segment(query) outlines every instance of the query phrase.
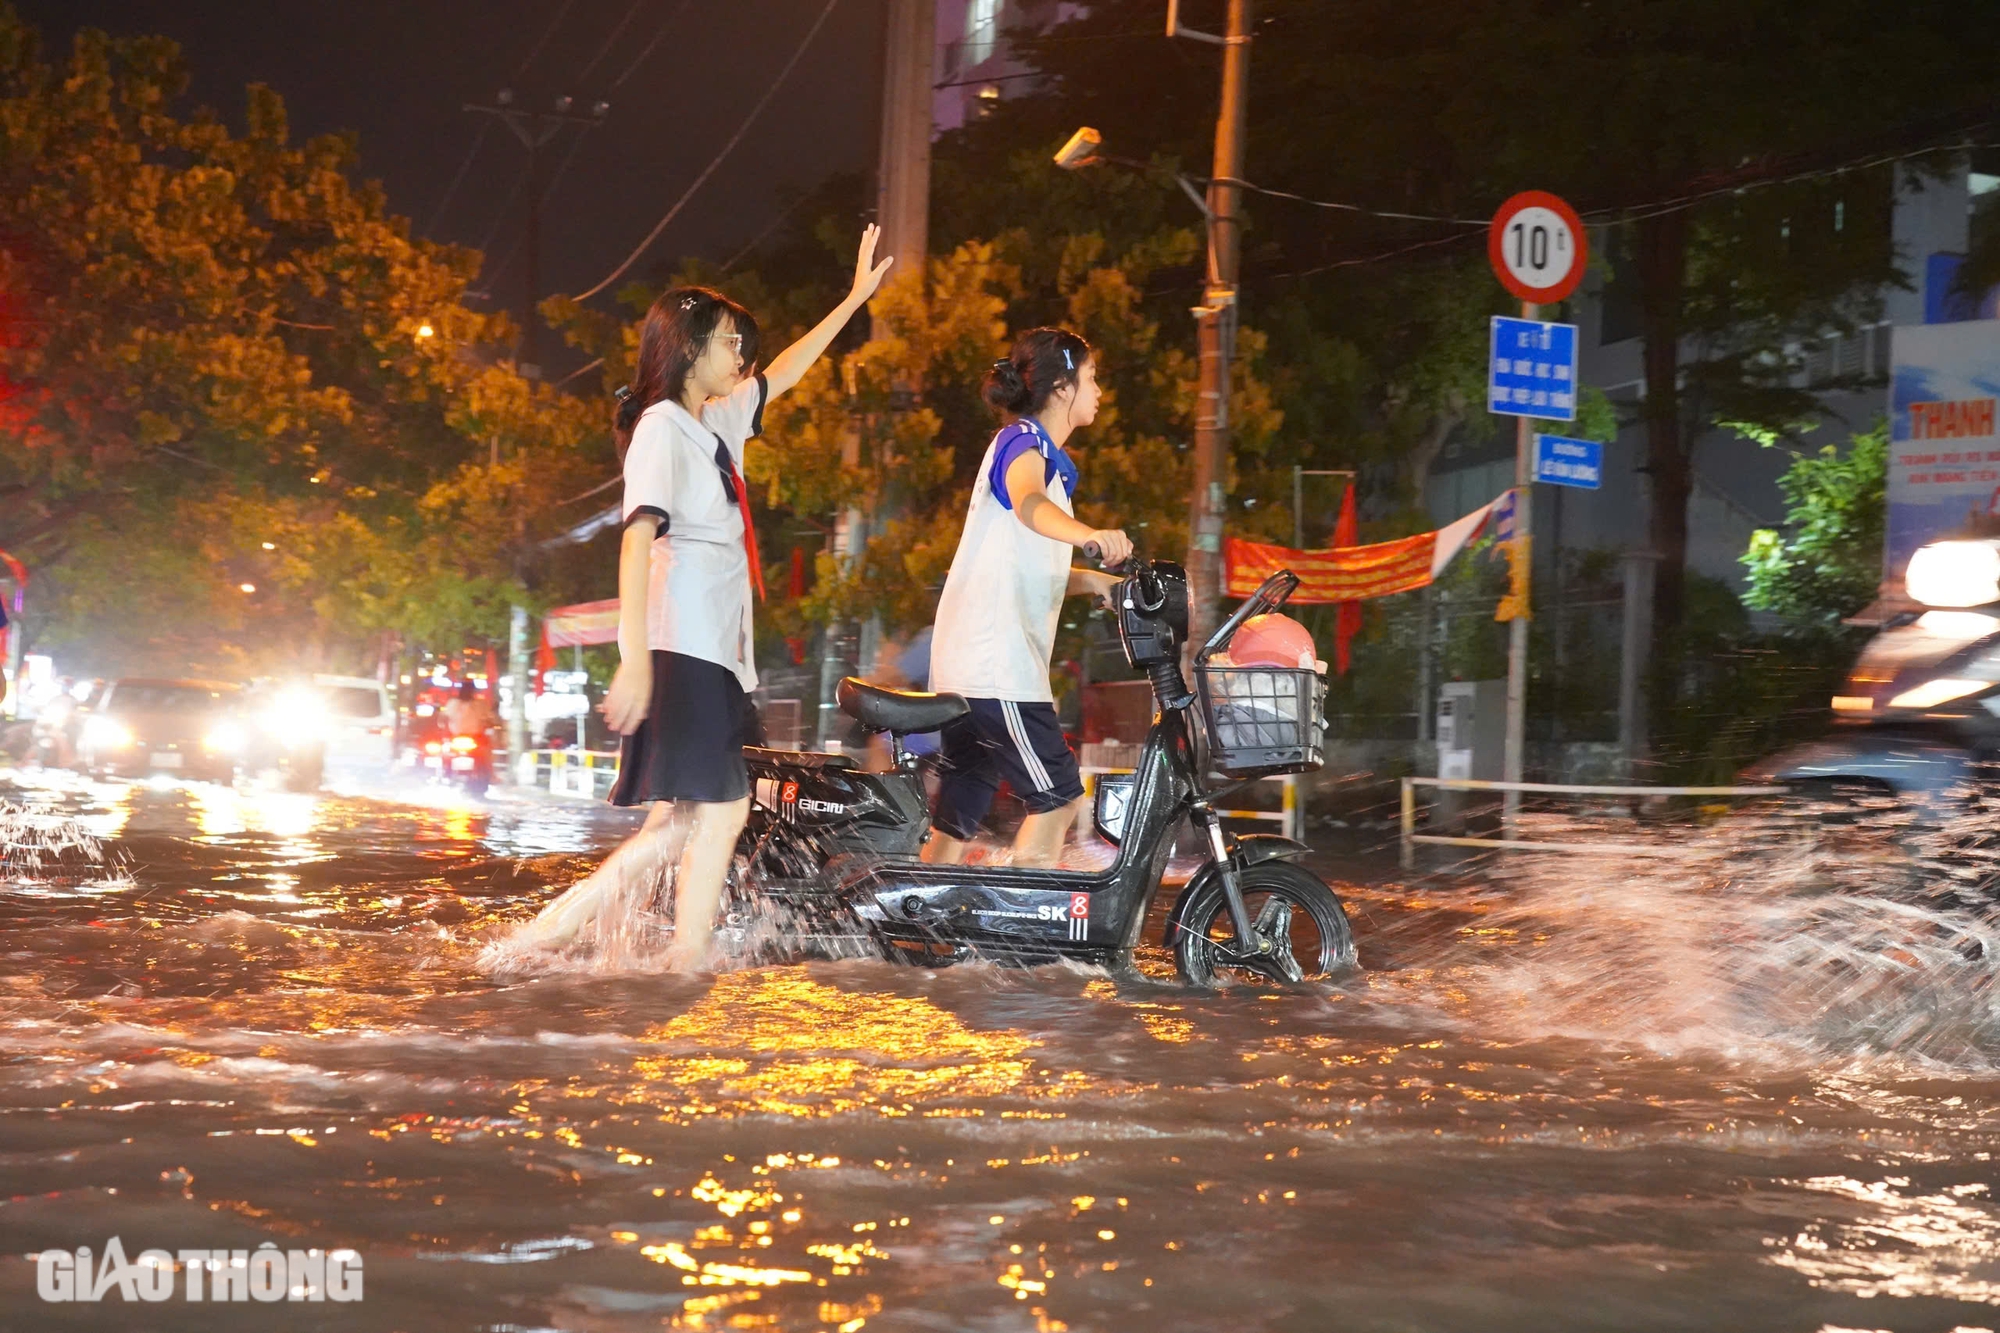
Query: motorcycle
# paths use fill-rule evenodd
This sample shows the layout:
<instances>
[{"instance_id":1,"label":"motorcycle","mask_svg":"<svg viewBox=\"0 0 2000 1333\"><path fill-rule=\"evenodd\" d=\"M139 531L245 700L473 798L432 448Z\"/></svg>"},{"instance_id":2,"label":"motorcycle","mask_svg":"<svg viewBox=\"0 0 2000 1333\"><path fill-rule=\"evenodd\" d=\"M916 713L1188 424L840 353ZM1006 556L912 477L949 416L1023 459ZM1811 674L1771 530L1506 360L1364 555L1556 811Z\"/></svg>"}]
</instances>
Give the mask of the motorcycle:
<instances>
[{"instance_id":1,"label":"motorcycle","mask_svg":"<svg viewBox=\"0 0 2000 1333\"><path fill-rule=\"evenodd\" d=\"M1939 815L1994 774L2000 755L2000 539L1955 539L1930 543L1912 555L1904 584L1914 605L1891 616L1862 651L1843 688L1831 701L1834 728L1830 736L1773 755L1745 771L1747 781L1790 787L1796 793L1826 796L1873 793Z\"/></svg>"},{"instance_id":2,"label":"motorcycle","mask_svg":"<svg viewBox=\"0 0 2000 1333\"><path fill-rule=\"evenodd\" d=\"M494 757L490 734L454 735L446 733L421 742L422 756L419 766L433 784L459 787L475 797L482 797L489 791L494 775Z\"/></svg>"},{"instance_id":3,"label":"motorcycle","mask_svg":"<svg viewBox=\"0 0 2000 1333\"><path fill-rule=\"evenodd\" d=\"M895 691L846 677L836 691L840 709L868 730L890 736L893 772L863 773L845 756L746 747L754 797L731 877L731 905L741 913L766 905L788 923L787 939L834 954L862 951L932 966L980 957L1027 964L1065 959L1129 969L1183 820L1201 833L1207 858L1167 914L1164 939L1182 979L1212 987L1226 974L1292 984L1352 967L1356 954L1350 923L1334 890L1298 862L1310 849L1282 836L1225 834L1217 802L1258 778L1319 768L1324 745L1323 678L1310 669L1236 668L1221 655L1249 617L1282 607L1299 582L1288 570L1273 576L1214 634L1195 657L1196 689L1186 684L1179 658L1188 627L1187 575L1176 563L1135 560L1112 592L1118 632L1128 664L1149 676L1158 710L1133 775L1098 784L1096 826L1118 849L1104 870L929 864L916 859L931 827L921 762L904 750L903 737L938 730L969 710L959 695Z\"/></svg>"}]
</instances>

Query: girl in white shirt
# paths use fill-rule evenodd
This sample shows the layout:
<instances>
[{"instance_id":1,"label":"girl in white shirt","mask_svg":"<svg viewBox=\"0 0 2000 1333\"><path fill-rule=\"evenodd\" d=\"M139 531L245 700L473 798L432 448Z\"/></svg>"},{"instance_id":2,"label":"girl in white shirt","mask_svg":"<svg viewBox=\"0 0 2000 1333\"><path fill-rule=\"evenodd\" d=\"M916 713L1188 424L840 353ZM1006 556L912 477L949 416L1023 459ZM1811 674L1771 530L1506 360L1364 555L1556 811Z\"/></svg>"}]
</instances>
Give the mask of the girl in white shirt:
<instances>
[{"instance_id":1,"label":"girl in white shirt","mask_svg":"<svg viewBox=\"0 0 2000 1333\"><path fill-rule=\"evenodd\" d=\"M705 288L673 288L654 302L642 326L633 385L621 395L615 423L624 466L624 534L619 558L619 666L601 708L609 725L624 738L613 804L652 806L644 826L591 875L545 909L523 932L528 943L562 943L594 919L602 932L644 909L661 867L675 864L675 939L667 960L670 970L697 969L705 960L728 866L748 811L748 779L741 748L762 738L748 694L756 685L751 606L762 585L741 469L745 442L760 433L767 401L791 389L877 289L893 260L874 260L880 230L871 224L863 234L850 293L827 317L750 379L743 372L757 360L757 328L746 309Z\"/></svg>"},{"instance_id":2,"label":"girl in white shirt","mask_svg":"<svg viewBox=\"0 0 2000 1333\"><path fill-rule=\"evenodd\" d=\"M1133 545L1122 530L1093 530L1072 515L1078 472L1065 447L1077 429L1093 422L1101 398L1090 346L1079 336L1064 328L1036 328L1019 335L1009 355L994 364L983 385L986 401L1009 420L987 448L974 485L962 536L941 595L931 645L931 689L964 695L972 710L942 731L940 783L923 860L958 863L1005 779L1029 810L1014 844L1014 865L1048 865L1056 859L1083 796L1079 768L1055 714L1048 669L1064 596L1087 593L1107 600L1116 579L1102 572L1070 567L1073 547L1095 542L1107 564L1124 563Z\"/></svg>"}]
</instances>

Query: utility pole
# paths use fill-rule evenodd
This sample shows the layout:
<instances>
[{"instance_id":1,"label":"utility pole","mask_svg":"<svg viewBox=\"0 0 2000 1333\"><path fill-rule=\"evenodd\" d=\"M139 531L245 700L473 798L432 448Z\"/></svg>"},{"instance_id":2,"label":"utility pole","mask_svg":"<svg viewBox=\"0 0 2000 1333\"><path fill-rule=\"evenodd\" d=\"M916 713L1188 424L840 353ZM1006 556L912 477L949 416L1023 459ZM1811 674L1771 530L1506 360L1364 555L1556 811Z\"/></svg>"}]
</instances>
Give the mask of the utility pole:
<instances>
[{"instance_id":1,"label":"utility pole","mask_svg":"<svg viewBox=\"0 0 2000 1333\"><path fill-rule=\"evenodd\" d=\"M882 229L876 257L895 257L894 277L915 273L922 282L927 254L936 49L934 0L888 0L885 19L883 93L878 154L876 220ZM872 617L866 624L847 621L829 623L824 634L817 733L818 748L827 748L839 719L834 690L847 667L863 672L872 670L880 638L880 620ZM856 505L837 514L832 551L845 568L861 555L867 540L871 515ZM842 462L849 470L859 466L862 422L856 415L842 438ZM914 394L920 385L895 385L897 397ZM846 386L851 401L856 391L851 377Z\"/></svg>"},{"instance_id":2,"label":"utility pole","mask_svg":"<svg viewBox=\"0 0 2000 1333\"><path fill-rule=\"evenodd\" d=\"M888 0L886 21L884 84L878 167L877 223L883 228L877 255L896 258L895 274L922 273L927 251L935 65L935 0Z\"/></svg>"},{"instance_id":3,"label":"utility pole","mask_svg":"<svg viewBox=\"0 0 2000 1333\"><path fill-rule=\"evenodd\" d=\"M1503 764L1503 782L1521 783L1524 769L1525 725L1530 621L1524 609L1510 621ZM1534 434L1529 416L1517 415L1514 522L1520 560L1532 567L1531 529L1534 492ZM1503 815L1507 838L1513 838L1520 804L1520 791L1511 789L1503 795ZM1539 316L1538 304L1523 301L1520 318L1532 321Z\"/></svg>"},{"instance_id":4,"label":"utility pole","mask_svg":"<svg viewBox=\"0 0 2000 1333\"><path fill-rule=\"evenodd\" d=\"M1188 561L1190 588L1190 645L1201 645L1216 626L1222 589L1222 539L1230 449L1229 370L1238 318L1241 179L1244 164L1252 0L1229 0L1227 34L1219 38L1178 27L1177 4L1170 2L1167 33L1221 44L1224 48L1222 92L1211 178L1207 191L1208 265L1203 304L1194 310L1198 322L1199 358Z\"/></svg>"},{"instance_id":5,"label":"utility pole","mask_svg":"<svg viewBox=\"0 0 2000 1333\"><path fill-rule=\"evenodd\" d=\"M540 215L544 186L542 178L542 151L566 125L575 125L586 129L601 124L611 107L608 102L597 100L588 115L573 114L575 99L568 95L556 96L549 112L531 112L515 107L515 92L505 87L498 92L495 105L463 104L463 111L492 116L507 126L527 152L525 248L525 268L520 341L516 351L517 365L524 378L541 378L538 302L540 297Z\"/></svg>"}]
</instances>

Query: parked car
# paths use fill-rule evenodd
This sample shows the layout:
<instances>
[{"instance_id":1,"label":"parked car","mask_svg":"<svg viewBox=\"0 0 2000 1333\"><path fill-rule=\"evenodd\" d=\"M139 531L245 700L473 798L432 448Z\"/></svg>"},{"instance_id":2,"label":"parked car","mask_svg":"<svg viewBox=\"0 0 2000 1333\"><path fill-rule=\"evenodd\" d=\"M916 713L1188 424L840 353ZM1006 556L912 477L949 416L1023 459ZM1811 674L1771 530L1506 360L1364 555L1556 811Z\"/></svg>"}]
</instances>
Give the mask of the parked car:
<instances>
[{"instance_id":1,"label":"parked car","mask_svg":"<svg viewBox=\"0 0 2000 1333\"><path fill-rule=\"evenodd\" d=\"M143 776L159 772L228 783L233 779L237 758L249 736L240 715L241 689L230 683L183 679L122 678L113 681L84 716L77 740L77 763L94 776Z\"/></svg>"},{"instance_id":2,"label":"parked car","mask_svg":"<svg viewBox=\"0 0 2000 1333\"><path fill-rule=\"evenodd\" d=\"M371 678L319 674L312 676L312 684L326 700L326 758L332 762L387 767L394 759L396 713L389 687Z\"/></svg>"}]
</instances>

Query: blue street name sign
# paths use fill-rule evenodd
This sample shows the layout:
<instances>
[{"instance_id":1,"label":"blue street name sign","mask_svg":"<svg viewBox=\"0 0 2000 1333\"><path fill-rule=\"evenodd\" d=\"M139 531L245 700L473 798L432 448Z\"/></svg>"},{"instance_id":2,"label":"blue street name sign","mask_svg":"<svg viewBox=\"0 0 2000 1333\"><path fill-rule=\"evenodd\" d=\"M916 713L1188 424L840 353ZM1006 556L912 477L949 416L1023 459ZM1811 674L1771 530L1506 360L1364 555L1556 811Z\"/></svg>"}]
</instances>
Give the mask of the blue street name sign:
<instances>
[{"instance_id":1,"label":"blue street name sign","mask_svg":"<svg viewBox=\"0 0 2000 1333\"><path fill-rule=\"evenodd\" d=\"M1572 325L1495 316L1491 323L1491 351L1489 363L1489 412L1500 414L1567 421L1575 418L1577 367L1577 327Z\"/></svg>"},{"instance_id":2,"label":"blue street name sign","mask_svg":"<svg viewBox=\"0 0 2000 1333\"><path fill-rule=\"evenodd\" d=\"M1591 490L1600 489L1602 473L1602 443L1537 433L1534 463L1534 480L1557 485Z\"/></svg>"}]
</instances>

